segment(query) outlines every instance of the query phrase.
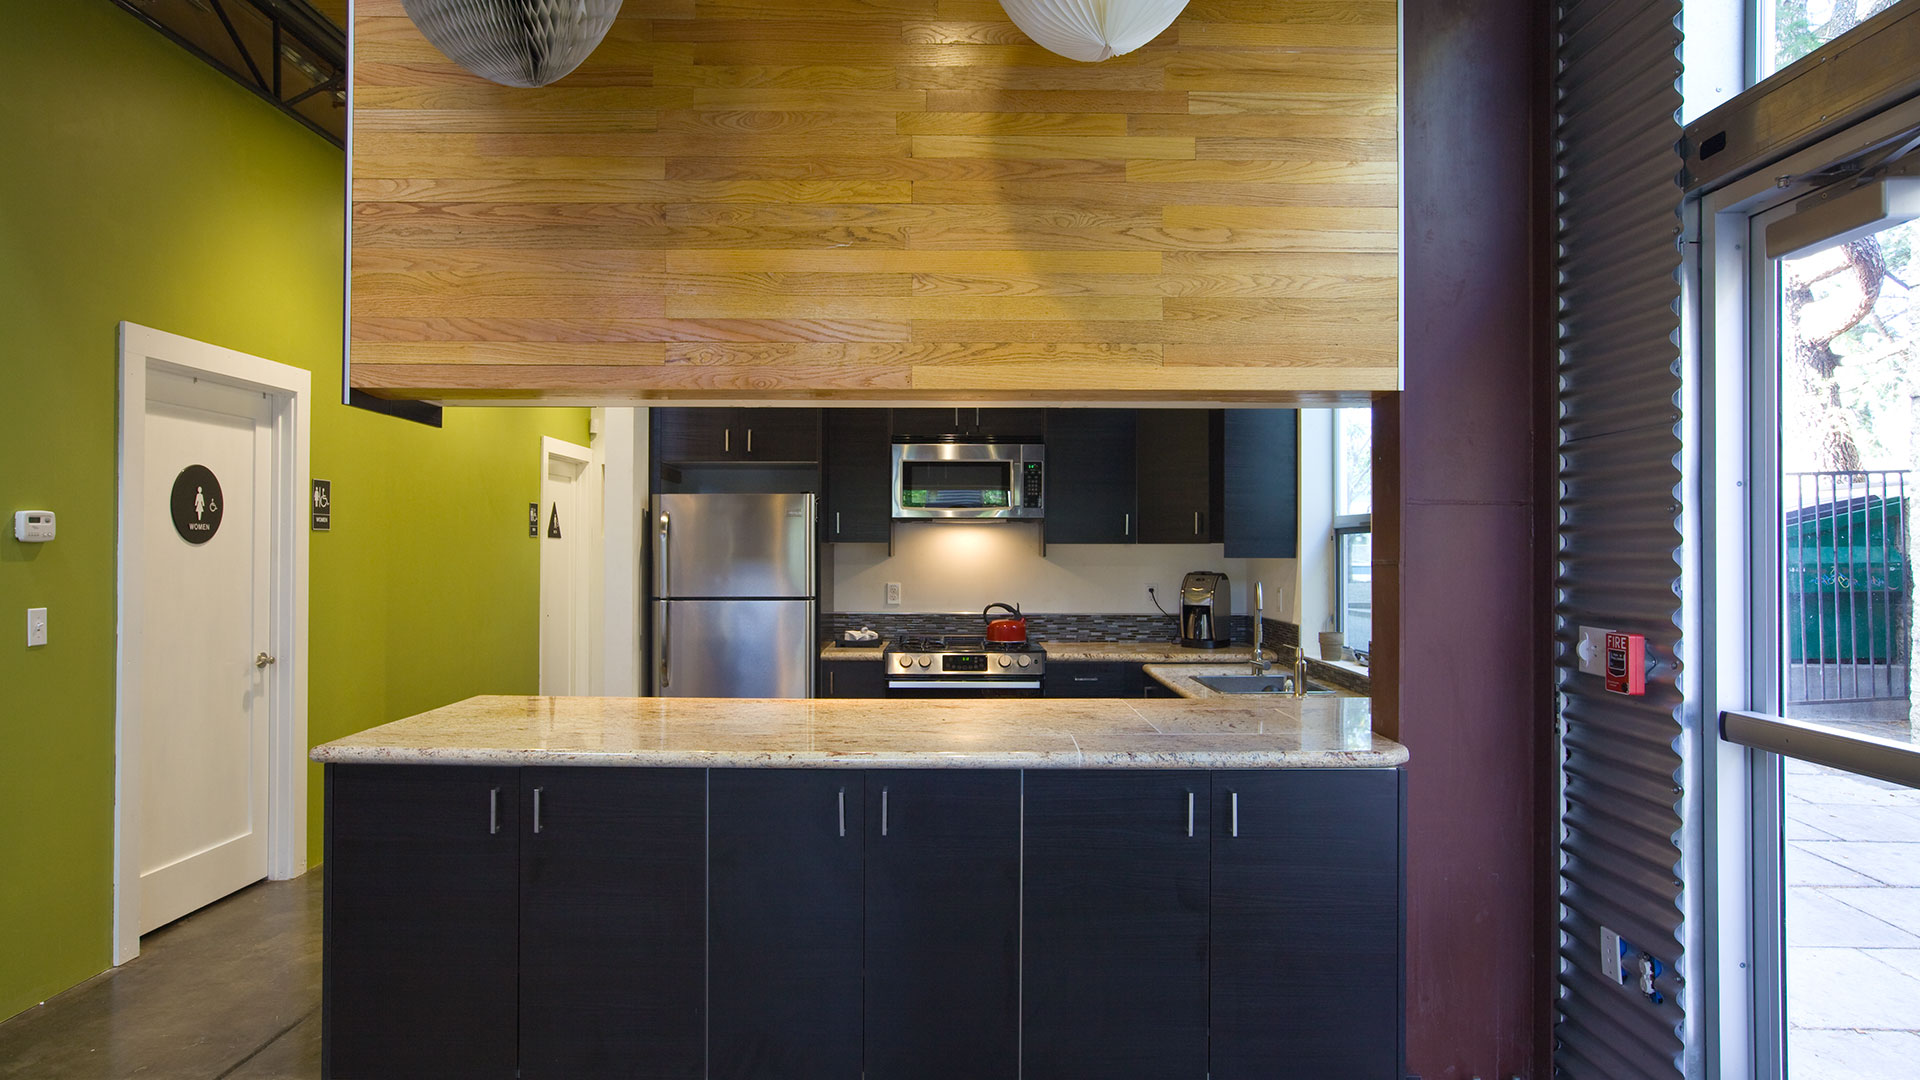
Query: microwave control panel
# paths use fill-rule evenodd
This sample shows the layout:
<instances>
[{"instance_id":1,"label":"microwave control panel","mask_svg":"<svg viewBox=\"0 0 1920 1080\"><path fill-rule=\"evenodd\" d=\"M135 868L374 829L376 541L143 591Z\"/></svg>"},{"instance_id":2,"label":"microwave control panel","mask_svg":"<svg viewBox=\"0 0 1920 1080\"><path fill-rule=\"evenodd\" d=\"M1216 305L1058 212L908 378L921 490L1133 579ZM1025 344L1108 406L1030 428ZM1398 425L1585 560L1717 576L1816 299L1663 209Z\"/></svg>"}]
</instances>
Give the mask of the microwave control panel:
<instances>
[{"instance_id":1,"label":"microwave control panel","mask_svg":"<svg viewBox=\"0 0 1920 1080\"><path fill-rule=\"evenodd\" d=\"M1043 466L1041 462L1029 461L1023 463L1023 505L1029 509L1042 507L1043 481Z\"/></svg>"}]
</instances>

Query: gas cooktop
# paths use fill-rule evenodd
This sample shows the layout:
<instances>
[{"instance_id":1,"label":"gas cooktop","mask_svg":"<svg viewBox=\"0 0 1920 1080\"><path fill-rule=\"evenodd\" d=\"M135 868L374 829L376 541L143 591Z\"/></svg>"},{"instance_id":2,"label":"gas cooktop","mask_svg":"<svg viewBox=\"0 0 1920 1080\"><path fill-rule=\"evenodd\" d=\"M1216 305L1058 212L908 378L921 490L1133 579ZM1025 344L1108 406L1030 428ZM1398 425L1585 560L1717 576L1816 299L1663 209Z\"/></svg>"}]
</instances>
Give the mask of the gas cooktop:
<instances>
[{"instance_id":1,"label":"gas cooktop","mask_svg":"<svg viewBox=\"0 0 1920 1080\"><path fill-rule=\"evenodd\" d=\"M890 644L885 651L883 662L889 679L963 680L988 682L1012 679L1035 682L1044 671L1045 651L1032 643L989 642L978 636L914 637L903 638Z\"/></svg>"}]
</instances>

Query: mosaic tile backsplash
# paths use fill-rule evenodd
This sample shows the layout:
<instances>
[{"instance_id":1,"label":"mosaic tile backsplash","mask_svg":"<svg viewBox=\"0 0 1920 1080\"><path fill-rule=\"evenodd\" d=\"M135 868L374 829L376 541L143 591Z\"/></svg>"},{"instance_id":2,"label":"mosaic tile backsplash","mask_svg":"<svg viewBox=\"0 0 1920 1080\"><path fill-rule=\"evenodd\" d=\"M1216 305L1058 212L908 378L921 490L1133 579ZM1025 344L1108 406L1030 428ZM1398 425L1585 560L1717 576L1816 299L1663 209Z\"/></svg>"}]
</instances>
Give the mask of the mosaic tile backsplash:
<instances>
[{"instance_id":1,"label":"mosaic tile backsplash","mask_svg":"<svg viewBox=\"0 0 1920 1080\"><path fill-rule=\"evenodd\" d=\"M1037 642L1167 642L1177 638L1177 621L1173 616L1129 614L1092 614L1028 613L1029 637ZM821 631L822 639L837 638L842 631L870 627L886 637L982 634L986 622L977 614L869 612L826 612ZM1299 628L1294 624L1266 618L1264 631L1269 645L1293 645L1299 641ZM1235 615L1232 624L1232 638L1237 642L1252 642L1251 615Z\"/></svg>"}]
</instances>

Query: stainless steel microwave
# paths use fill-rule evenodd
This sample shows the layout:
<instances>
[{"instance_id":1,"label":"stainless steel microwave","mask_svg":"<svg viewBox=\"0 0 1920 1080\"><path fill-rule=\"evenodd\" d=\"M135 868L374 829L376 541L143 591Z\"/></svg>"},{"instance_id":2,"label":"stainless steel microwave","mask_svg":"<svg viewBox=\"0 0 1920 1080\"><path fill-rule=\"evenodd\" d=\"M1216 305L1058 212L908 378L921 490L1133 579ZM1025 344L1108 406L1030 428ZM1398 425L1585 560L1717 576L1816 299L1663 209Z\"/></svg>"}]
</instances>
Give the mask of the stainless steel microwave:
<instances>
[{"instance_id":1,"label":"stainless steel microwave","mask_svg":"<svg viewBox=\"0 0 1920 1080\"><path fill-rule=\"evenodd\" d=\"M955 441L932 443L894 443L892 447L892 517L910 520L1037 520L1043 518L1046 492L1044 445Z\"/></svg>"}]
</instances>

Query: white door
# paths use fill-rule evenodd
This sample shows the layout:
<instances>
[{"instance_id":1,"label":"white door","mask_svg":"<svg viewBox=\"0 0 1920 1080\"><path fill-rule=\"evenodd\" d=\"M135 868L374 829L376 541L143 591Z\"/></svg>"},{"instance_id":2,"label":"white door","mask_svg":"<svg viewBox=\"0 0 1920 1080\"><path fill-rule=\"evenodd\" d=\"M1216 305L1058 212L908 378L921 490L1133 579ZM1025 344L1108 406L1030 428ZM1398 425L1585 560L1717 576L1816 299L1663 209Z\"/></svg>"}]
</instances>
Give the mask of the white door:
<instances>
[{"instance_id":1,"label":"white door","mask_svg":"<svg viewBox=\"0 0 1920 1080\"><path fill-rule=\"evenodd\" d=\"M140 932L145 933L268 875L268 685L275 667L262 659L269 648L272 476L270 404L265 394L154 371L148 381L144 449L145 519L142 523L145 569L143 589L139 811Z\"/></svg>"},{"instance_id":2,"label":"white door","mask_svg":"<svg viewBox=\"0 0 1920 1080\"><path fill-rule=\"evenodd\" d=\"M590 554L600 525L589 475L590 452L585 448L548 439L543 446L544 475L540 533L541 614L539 691L546 695L584 695L590 693L591 657Z\"/></svg>"}]
</instances>

